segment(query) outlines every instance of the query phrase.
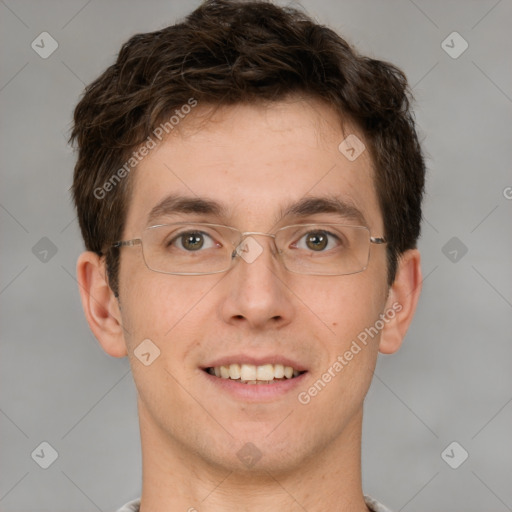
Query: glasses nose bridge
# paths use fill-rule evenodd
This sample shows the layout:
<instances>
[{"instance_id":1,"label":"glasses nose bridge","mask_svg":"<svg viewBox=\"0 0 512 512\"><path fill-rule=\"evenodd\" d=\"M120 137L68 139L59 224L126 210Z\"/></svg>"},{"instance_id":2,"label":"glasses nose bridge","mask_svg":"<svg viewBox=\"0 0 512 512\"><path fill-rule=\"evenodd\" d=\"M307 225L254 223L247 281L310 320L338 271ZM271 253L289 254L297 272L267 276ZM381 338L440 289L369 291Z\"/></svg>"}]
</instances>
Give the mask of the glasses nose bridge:
<instances>
[{"instance_id":1,"label":"glasses nose bridge","mask_svg":"<svg viewBox=\"0 0 512 512\"><path fill-rule=\"evenodd\" d=\"M250 231L248 232L240 232L240 238L239 245L242 244L245 239L253 235L258 235L262 236L271 237L274 241L274 245L277 250L277 246L276 239L276 234L262 232Z\"/></svg>"},{"instance_id":2,"label":"glasses nose bridge","mask_svg":"<svg viewBox=\"0 0 512 512\"><path fill-rule=\"evenodd\" d=\"M240 234L242 238L243 239L248 236L253 235L259 235L273 237L275 240L276 236L275 234L260 232L240 232Z\"/></svg>"}]
</instances>

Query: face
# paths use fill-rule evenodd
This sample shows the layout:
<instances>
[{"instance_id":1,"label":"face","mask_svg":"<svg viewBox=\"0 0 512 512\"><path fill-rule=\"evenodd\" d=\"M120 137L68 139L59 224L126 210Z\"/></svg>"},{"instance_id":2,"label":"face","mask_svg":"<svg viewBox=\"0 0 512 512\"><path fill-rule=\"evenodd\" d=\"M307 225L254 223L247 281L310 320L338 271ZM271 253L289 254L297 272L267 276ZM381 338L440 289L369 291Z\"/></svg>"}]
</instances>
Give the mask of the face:
<instances>
[{"instance_id":1,"label":"face","mask_svg":"<svg viewBox=\"0 0 512 512\"><path fill-rule=\"evenodd\" d=\"M371 244L368 267L360 273L338 276L316 276L291 273L282 266L271 237L252 236L263 250L252 262L239 257L228 272L209 275L185 276L156 273L145 266L140 246L122 249L119 275L121 316L125 339L138 392L140 421L166 446L189 461L242 471L250 466L241 454L258 459L257 468L269 471L290 469L345 440L360 418L363 400L369 386L378 350L378 334L356 349L353 343L365 329L375 325L386 308L387 295L385 246ZM383 237L383 223L373 183L373 173L368 150L351 162L337 147L350 133L363 137L347 124L343 133L337 115L321 103L299 100L276 103L270 109L262 106L237 106L220 109L210 120L199 123L201 104L170 137L144 159L132 176L134 185L123 239L139 238L146 226L176 222L205 222L232 226L242 231L273 233L282 226L305 223L341 223L367 226L372 236ZM289 207L308 198L337 200L350 208L337 212L319 208L285 214ZM168 196L180 196L218 203L218 210L173 211ZM222 366L231 367L231 377L236 377L237 365L244 365L248 380L255 370L262 380L278 377L268 383L250 384L212 374ZM133 354L142 341L149 339L161 354L147 367ZM300 374L291 379L281 376L288 366Z\"/></svg>"}]
</instances>

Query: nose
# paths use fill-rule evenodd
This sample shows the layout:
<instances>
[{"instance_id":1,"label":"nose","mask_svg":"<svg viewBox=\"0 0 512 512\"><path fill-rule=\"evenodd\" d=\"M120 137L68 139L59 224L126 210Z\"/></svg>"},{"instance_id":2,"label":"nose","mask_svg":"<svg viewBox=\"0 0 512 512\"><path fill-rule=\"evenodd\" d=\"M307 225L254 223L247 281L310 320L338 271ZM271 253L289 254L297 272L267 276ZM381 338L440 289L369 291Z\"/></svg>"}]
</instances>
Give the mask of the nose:
<instances>
[{"instance_id":1,"label":"nose","mask_svg":"<svg viewBox=\"0 0 512 512\"><path fill-rule=\"evenodd\" d=\"M292 294L285 284L286 277L278 259L274 242L274 238L263 238L263 236L274 237L265 233L253 232L245 232L243 240L234 253L236 260L224 280L225 292L221 308L224 321L239 326L246 324L250 329L280 328L292 321L294 313L294 307L292 301Z\"/></svg>"}]
</instances>

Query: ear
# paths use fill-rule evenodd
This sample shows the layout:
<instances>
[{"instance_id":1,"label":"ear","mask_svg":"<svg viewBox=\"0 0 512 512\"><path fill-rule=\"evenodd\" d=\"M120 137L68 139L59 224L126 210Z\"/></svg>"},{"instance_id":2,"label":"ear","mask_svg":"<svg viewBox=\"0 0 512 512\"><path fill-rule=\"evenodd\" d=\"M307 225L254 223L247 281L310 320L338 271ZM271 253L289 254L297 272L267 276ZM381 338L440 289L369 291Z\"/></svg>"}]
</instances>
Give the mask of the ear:
<instances>
[{"instance_id":1,"label":"ear","mask_svg":"<svg viewBox=\"0 0 512 512\"><path fill-rule=\"evenodd\" d=\"M397 273L394 281L390 288L385 310L388 321L382 331L379 346L379 351L384 354L390 354L396 352L400 347L414 315L421 290L422 284L422 278L420 262L420 253L416 248L403 253L398 263Z\"/></svg>"},{"instance_id":2,"label":"ear","mask_svg":"<svg viewBox=\"0 0 512 512\"><path fill-rule=\"evenodd\" d=\"M93 252L84 252L79 257L77 263L77 276L83 309L90 328L105 352L111 356L120 358L127 355L126 343L124 337L120 311L118 302L108 283L104 259Z\"/></svg>"}]
</instances>

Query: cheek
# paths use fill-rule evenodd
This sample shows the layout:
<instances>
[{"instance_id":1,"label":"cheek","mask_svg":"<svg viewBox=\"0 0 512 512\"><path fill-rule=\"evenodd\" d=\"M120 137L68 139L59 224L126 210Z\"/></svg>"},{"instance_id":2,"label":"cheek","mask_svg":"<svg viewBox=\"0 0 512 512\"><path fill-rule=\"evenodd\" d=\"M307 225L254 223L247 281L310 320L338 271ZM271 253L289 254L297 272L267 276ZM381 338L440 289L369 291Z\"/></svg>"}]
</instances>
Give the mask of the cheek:
<instances>
[{"instance_id":1,"label":"cheek","mask_svg":"<svg viewBox=\"0 0 512 512\"><path fill-rule=\"evenodd\" d=\"M372 275L362 273L349 276L341 276L336 279L326 279L324 283L317 281L309 287L310 293L304 301L327 328L317 338L317 342L322 348L322 357L306 387L300 389L297 398L301 406L305 406L305 413L312 417L321 416L328 409L332 417L336 417L337 428L342 428L347 418L358 409L370 385L378 354L379 333L368 335L367 330L371 328L379 318L385 303L385 293L377 287Z\"/></svg>"},{"instance_id":2,"label":"cheek","mask_svg":"<svg viewBox=\"0 0 512 512\"><path fill-rule=\"evenodd\" d=\"M380 278L382 286L377 286L373 272L366 271L361 273L350 275L310 279L299 286L294 287L294 292L320 321L328 328L331 334L330 338L336 340L336 347L338 348L355 337L363 329L374 323L384 307L386 295L386 289L384 280Z\"/></svg>"},{"instance_id":3,"label":"cheek","mask_svg":"<svg viewBox=\"0 0 512 512\"><path fill-rule=\"evenodd\" d=\"M184 276L177 276L155 273L144 268L125 273L124 287L120 290L121 295L123 324L128 345L134 351L144 338L152 340L166 356L175 355L180 350L184 351L188 349L184 340L193 338L193 331L198 322L194 319L202 307L208 307L208 301L210 293L220 278L216 276L204 276L200 279ZM178 338L181 343L175 343Z\"/></svg>"}]
</instances>

